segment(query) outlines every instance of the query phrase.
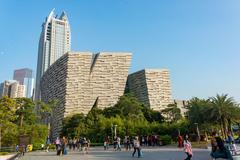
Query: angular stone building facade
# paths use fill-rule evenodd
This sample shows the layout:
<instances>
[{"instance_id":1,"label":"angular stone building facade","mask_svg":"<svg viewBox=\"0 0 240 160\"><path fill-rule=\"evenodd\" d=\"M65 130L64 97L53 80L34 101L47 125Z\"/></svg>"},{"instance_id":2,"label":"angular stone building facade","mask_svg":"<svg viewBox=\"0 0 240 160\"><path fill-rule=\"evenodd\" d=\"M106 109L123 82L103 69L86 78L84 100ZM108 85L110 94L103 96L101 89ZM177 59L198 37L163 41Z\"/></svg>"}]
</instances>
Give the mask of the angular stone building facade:
<instances>
[{"instance_id":1,"label":"angular stone building facade","mask_svg":"<svg viewBox=\"0 0 240 160\"><path fill-rule=\"evenodd\" d=\"M90 52L68 52L56 61L44 74L41 80L41 97L43 101L47 102L54 99L59 101L59 105L55 109L52 121L52 138L56 138L58 135L62 127L62 119L67 116L72 114L79 113L87 114L96 102L99 108L103 108L113 106L117 102L119 97L123 96L131 61L132 53L122 53L102 52L98 54L94 54Z\"/></svg>"},{"instance_id":2,"label":"angular stone building facade","mask_svg":"<svg viewBox=\"0 0 240 160\"><path fill-rule=\"evenodd\" d=\"M129 75L128 78L127 90L135 95L137 99L141 102L146 106L151 108L154 110L160 111L165 108L166 108L168 104L173 103L172 95L170 78L169 71L166 69L146 69L139 71Z\"/></svg>"}]
</instances>

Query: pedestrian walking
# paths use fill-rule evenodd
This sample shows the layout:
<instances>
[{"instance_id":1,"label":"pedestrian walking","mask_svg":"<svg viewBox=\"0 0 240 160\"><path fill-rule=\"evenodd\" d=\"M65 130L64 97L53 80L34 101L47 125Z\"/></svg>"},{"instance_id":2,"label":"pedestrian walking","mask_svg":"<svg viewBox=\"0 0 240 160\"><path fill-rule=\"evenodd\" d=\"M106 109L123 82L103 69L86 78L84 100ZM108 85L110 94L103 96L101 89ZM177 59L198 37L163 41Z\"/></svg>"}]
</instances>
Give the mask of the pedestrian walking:
<instances>
[{"instance_id":1,"label":"pedestrian walking","mask_svg":"<svg viewBox=\"0 0 240 160\"><path fill-rule=\"evenodd\" d=\"M57 155L61 155L61 149L62 151L61 146L61 142L58 136L56 140L55 141L55 142L57 153Z\"/></svg>"},{"instance_id":2,"label":"pedestrian walking","mask_svg":"<svg viewBox=\"0 0 240 160\"><path fill-rule=\"evenodd\" d=\"M143 135L141 138L141 146L145 146L145 139Z\"/></svg>"},{"instance_id":3,"label":"pedestrian walking","mask_svg":"<svg viewBox=\"0 0 240 160\"><path fill-rule=\"evenodd\" d=\"M88 153L89 146L88 141L84 136L83 141L83 153L89 154Z\"/></svg>"},{"instance_id":4,"label":"pedestrian walking","mask_svg":"<svg viewBox=\"0 0 240 160\"><path fill-rule=\"evenodd\" d=\"M73 146L73 141L71 137L69 140L68 146L69 144L69 150L72 150Z\"/></svg>"},{"instance_id":5,"label":"pedestrian walking","mask_svg":"<svg viewBox=\"0 0 240 160\"><path fill-rule=\"evenodd\" d=\"M187 160L191 160L191 159L193 155L192 148L188 135L185 135L184 144L184 151L187 155L188 156L184 159Z\"/></svg>"},{"instance_id":6,"label":"pedestrian walking","mask_svg":"<svg viewBox=\"0 0 240 160\"><path fill-rule=\"evenodd\" d=\"M134 146L134 150L132 154L132 156L133 158L137 150L138 154L138 158L140 158L141 157L140 152L140 142L137 136L136 136L133 142Z\"/></svg>"},{"instance_id":7,"label":"pedestrian walking","mask_svg":"<svg viewBox=\"0 0 240 160\"><path fill-rule=\"evenodd\" d=\"M108 136L107 135L106 142L106 148L108 151L110 142L110 137Z\"/></svg>"},{"instance_id":8,"label":"pedestrian walking","mask_svg":"<svg viewBox=\"0 0 240 160\"><path fill-rule=\"evenodd\" d=\"M115 136L113 140L113 144L115 152L117 149L117 137Z\"/></svg>"},{"instance_id":9,"label":"pedestrian walking","mask_svg":"<svg viewBox=\"0 0 240 160\"><path fill-rule=\"evenodd\" d=\"M73 140L73 150L74 152L77 146L77 139L75 137Z\"/></svg>"},{"instance_id":10,"label":"pedestrian walking","mask_svg":"<svg viewBox=\"0 0 240 160\"><path fill-rule=\"evenodd\" d=\"M62 153L63 155L67 155L68 154L67 150L67 146L68 142L67 138L63 137L62 140Z\"/></svg>"},{"instance_id":11,"label":"pedestrian walking","mask_svg":"<svg viewBox=\"0 0 240 160\"><path fill-rule=\"evenodd\" d=\"M19 145L16 145L16 149L15 147L16 152L19 152Z\"/></svg>"},{"instance_id":12,"label":"pedestrian walking","mask_svg":"<svg viewBox=\"0 0 240 160\"><path fill-rule=\"evenodd\" d=\"M51 143L49 136L48 136L46 140L46 152L49 152L49 148Z\"/></svg>"},{"instance_id":13,"label":"pedestrian walking","mask_svg":"<svg viewBox=\"0 0 240 160\"><path fill-rule=\"evenodd\" d=\"M119 137L117 137L117 149L115 149L121 151L121 138Z\"/></svg>"},{"instance_id":14,"label":"pedestrian walking","mask_svg":"<svg viewBox=\"0 0 240 160\"><path fill-rule=\"evenodd\" d=\"M178 143L178 147L181 148L183 147L183 139L181 135L179 134L177 138Z\"/></svg>"}]
</instances>

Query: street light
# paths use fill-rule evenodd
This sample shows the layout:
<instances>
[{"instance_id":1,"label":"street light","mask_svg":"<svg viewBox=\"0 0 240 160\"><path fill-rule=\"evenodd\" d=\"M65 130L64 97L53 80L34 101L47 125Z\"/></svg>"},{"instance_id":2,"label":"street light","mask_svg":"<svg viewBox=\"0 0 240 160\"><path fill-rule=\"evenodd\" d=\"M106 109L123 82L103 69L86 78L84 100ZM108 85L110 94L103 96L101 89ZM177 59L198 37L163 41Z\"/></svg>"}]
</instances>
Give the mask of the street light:
<instances>
[{"instance_id":1,"label":"street light","mask_svg":"<svg viewBox=\"0 0 240 160\"><path fill-rule=\"evenodd\" d=\"M113 124L111 124L111 134L113 138Z\"/></svg>"},{"instance_id":2,"label":"street light","mask_svg":"<svg viewBox=\"0 0 240 160\"><path fill-rule=\"evenodd\" d=\"M116 129L117 125L114 125L114 134L116 139L117 131L117 127Z\"/></svg>"},{"instance_id":3,"label":"street light","mask_svg":"<svg viewBox=\"0 0 240 160\"><path fill-rule=\"evenodd\" d=\"M197 127L198 140L198 143L200 143L200 135L198 125L198 123L194 123Z\"/></svg>"}]
</instances>

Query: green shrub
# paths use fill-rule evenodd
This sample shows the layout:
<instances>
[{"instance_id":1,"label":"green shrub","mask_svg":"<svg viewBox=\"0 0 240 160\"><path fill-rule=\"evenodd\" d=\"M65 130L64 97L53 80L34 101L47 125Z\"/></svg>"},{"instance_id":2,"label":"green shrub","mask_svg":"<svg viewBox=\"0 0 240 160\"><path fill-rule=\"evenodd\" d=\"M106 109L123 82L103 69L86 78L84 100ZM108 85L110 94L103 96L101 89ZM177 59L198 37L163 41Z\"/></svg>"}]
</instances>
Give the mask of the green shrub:
<instances>
[{"instance_id":1,"label":"green shrub","mask_svg":"<svg viewBox=\"0 0 240 160\"><path fill-rule=\"evenodd\" d=\"M33 143L33 151L40 150L41 150L41 143Z\"/></svg>"},{"instance_id":2,"label":"green shrub","mask_svg":"<svg viewBox=\"0 0 240 160\"><path fill-rule=\"evenodd\" d=\"M163 145L171 144L172 140L171 136L167 135L162 135L160 136L160 140L161 140Z\"/></svg>"},{"instance_id":3,"label":"green shrub","mask_svg":"<svg viewBox=\"0 0 240 160\"><path fill-rule=\"evenodd\" d=\"M55 150L56 149L56 145L54 144L50 144L49 147L49 149L54 149Z\"/></svg>"},{"instance_id":4,"label":"green shrub","mask_svg":"<svg viewBox=\"0 0 240 160\"><path fill-rule=\"evenodd\" d=\"M10 153L7 152L0 152L0 155L6 155Z\"/></svg>"}]
</instances>

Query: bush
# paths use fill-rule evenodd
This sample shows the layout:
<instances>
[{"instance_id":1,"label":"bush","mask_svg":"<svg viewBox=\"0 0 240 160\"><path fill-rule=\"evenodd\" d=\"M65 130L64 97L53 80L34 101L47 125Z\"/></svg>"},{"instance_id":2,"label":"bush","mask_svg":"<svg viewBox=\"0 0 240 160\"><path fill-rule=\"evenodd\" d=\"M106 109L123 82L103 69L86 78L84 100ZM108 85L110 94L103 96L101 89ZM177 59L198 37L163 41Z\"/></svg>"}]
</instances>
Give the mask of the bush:
<instances>
[{"instance_id":1,"label":"bush","mask_svg":"<svg viewBox=\"0 0 240 160\"><path fill-rule=\"evenodd\" d=\"M160 136L160 140L161 140L163 145L171 144L172 140L171 136L167 135L162 135Z\"/></svg>"},{"instance_id":2,"label":"bush","mask_svg":"<svg viewBox=\"0 0 240 160\"><path fill-rule=\"evenodd\" d=\"M0 152L0 155L8 155L10 153L6 152Z\"/></svg>"},{"instance_id":3,"label":"bush","mask_svg":"<svg viewBox=\"0 0 240 160\"><path fill-rule=\"evenodd\" d=\"M39 143L33 143L33 151L40 150L41 150L41 145L43 144Z\"/></svg>"},{"instance_id":4,"label":"bush","mask_svg":"<svg viewBox=\"0 0 240 160\"><path fill-rule=\"evenodd\" d=\"M49 147L49 149L54 149L55 150L56 149L56 145L54 144L50 144Z\"/></svg>"}]
</instances>

